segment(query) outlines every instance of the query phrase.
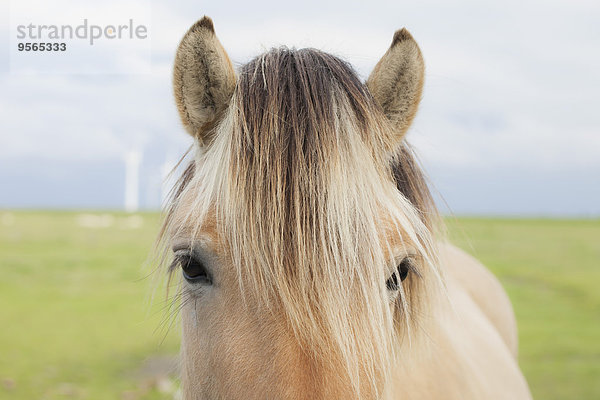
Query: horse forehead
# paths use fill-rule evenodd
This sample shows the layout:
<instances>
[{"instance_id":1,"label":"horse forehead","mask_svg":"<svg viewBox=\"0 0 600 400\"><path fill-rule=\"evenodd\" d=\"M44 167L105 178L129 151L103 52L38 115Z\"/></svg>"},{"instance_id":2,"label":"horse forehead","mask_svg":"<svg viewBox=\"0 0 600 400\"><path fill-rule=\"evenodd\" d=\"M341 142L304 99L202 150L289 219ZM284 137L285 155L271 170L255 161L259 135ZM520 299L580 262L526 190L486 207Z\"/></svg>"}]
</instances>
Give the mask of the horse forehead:
<instances>
[{"instance_id":1,"label":"horse forehead","mask_svg":"<svg viewBox=\"0 0 600 400\"><path fill-rule=\"evenodd\" d=\"M219 254L229 253L231 249L227 247L227 241L224 236L223 221L218 218L215 205L208 206L208 211L200 220L189 216L187 207L183 207L178 210L181 213L178 218L181 224L177 229L176 239L200 240L206 244L214 251ZM385 252L399 253L409 250L413 247L408 235L404 232L399 230L389 210L383 208L379 210L379 222L376 228L380 237L380 242L385 245ZM194 204L189 198L185 198L183 204ZM277 224L285 223L285 221L271 221ZM360 243L360 236L353 239ZM187 196L193 196L194 192L189 192ZM386 254L386 256L392 256L392 254Z\"/></svg>"},{"instance_id":2,"label":"horse forehead","mask_svg":"<svg viewBox=\"0 0 600 400\"><path fill-rule=\"evenodd\" d=\"M379 228L379 233L382 239L382 243L387 245L385 251L389 251L393 254L386 254L391 257L394 253L409 252L413 249L413 244L406 236L404 232L399 232L395 225L390 221L385 221ZM219 228L219 224L215 215L208 215L203 221L195 235L196 239L200 239L205 243L210 246L212 250L218 253L222 253L226 252L225 241ZM191 233L187 236L192 236ZM360 238L355 239L360 240Z\"/></svg>"},{"instance_id":3,"label":"horse forehead","mask_svg":"<svg viewBox=\"0 0 600 400\"><path fill-rule=\"evenodd\" d=\"M224 250L223 245L224 241L218 229L217 221L215 216L209 215L202 219L202 223L198 226L189 219L187 220L183 220L182 226L178 226L172 234L171 240L175 246L175 244L181 242L200 241L211 248L214 252L220 252Z\"/></svg>"}]
</instances>

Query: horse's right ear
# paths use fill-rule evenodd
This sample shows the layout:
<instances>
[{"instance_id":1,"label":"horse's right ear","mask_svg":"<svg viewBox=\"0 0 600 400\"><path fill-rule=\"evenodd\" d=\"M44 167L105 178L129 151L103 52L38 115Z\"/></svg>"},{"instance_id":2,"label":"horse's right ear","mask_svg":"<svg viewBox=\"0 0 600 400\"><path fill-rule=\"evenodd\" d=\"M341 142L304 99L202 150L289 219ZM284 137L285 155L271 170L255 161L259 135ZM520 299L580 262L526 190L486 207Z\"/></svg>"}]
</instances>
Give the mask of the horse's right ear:
<instances>
[{"instance_id":1,"label":"horse's right ear","mask_svg":"<svg viewBox=\"0 0 600 400\"><path fill-rule=\"evenodd\" d=\"M395 33L390 47L375 67L367 81L367 86L376 101L395 128L395 141L400 142L413 120L417 110L421 97L424 80L424 61L418 45L409 32L403 28Z\"/></svg>"},{"instance_id":2,"label":"horse's right ear","mask_svg":"<svg viewBox=\"0 0 600 400\"><path fill-rule=\"evenodd\" d=\"M178 47L175 60L173 75L174 96L181 119L187 131L202 144L207 142L212 128L228 105L235 88L236 81L234 69L228 56L215 34L214 27L212 20L205 16L194 24L186 33Z\"/></svg>"}]
</instances>

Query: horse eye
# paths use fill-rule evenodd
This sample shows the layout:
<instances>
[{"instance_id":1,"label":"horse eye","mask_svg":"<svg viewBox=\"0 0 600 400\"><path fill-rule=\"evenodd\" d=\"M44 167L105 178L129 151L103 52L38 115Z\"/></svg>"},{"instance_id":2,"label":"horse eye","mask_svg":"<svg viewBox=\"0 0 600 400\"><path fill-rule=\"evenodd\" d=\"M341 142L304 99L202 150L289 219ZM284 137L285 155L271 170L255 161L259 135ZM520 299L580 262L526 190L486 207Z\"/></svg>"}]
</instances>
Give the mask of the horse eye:
<instances>
[{"instance_id":1,"label":"horse eye","mask_svg":"<svg viewBox=\"0 0 600 400\"><path fill-rule=\"evenodd\" d=\"M399 289L400 282L404 281L406 279L411 268L411 260L407 257L401 261L396 270L386 282L387 289L391 291L395 291Z\"/></svg>"},{"instance_id":2,"label":"horse eye","mask_svg":"<svg viewBox=\"0 0 600 400\"><path fill-rule=\"evenodd\" d=\"M179 255L178 257L180 266L181 266L183 276L188 282L193 283L200 283L211 284L211 278L203 263L192 255Z\"/></svg>"}]
</instances>

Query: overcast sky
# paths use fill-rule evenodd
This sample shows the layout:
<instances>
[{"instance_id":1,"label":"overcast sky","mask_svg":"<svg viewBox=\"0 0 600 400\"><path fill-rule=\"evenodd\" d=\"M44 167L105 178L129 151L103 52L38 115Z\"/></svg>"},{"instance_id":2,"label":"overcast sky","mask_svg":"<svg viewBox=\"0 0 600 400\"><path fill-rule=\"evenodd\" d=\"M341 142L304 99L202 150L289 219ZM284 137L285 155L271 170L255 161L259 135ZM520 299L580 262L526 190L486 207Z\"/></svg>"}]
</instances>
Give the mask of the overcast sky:
<instances>
[{"instance_id":1,"label":"overcast sky","mask_svg":"<svg viewBox=\"0 0 600 400\"><path fill-rule=\"evenodd\" d=\"M446 1L303 1L290 4L280 1L172 1L166 2L98 1L62 1L14 0L9 18L8 2L2 2L0 70L0 208L28 207L47 208L119 208L123 205L124 154L133 147L143 150L140 196L143 207L158 207L163 165L178 158L190 143L178 120L171 91L171 71L175 48L188 27L205 14L213 18L218 36L237 66L272 46L316 47L347 59L364 79L390 44L394 31L405 26L419 43L425 58L427 71L423 103L408 138L414 144L436 191L442 195L441 209L459 214L527 215L536 216L600 216L600 4L596 1ZM104 24L126 22L130 17L149 25L148 41L101 42L96 46L62 54L61 62L74 68L82 64L100 66L95 73L42 73L48 59L38 55L40 73L26 72L17 62L14 22L25 17L35 24L80 24L83 19ZM101 69L117 65L121 73L105 73Z\"/></svg>"}]
</instances>

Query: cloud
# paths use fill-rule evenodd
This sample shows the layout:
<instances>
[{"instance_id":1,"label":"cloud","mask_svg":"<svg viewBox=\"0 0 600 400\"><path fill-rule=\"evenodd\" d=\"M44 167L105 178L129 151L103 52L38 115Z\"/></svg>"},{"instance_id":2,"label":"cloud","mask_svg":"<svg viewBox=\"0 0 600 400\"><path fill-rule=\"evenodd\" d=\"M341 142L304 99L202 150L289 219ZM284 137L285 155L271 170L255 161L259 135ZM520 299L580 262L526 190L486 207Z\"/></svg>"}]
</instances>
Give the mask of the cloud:
<instances>
[{"instance_id":1,"label":"cloud","mask_svg":"<svg viewBox=\"0 0 600 400\"><path fill-rule=\"evenodd\" d=\"M532 2L502 1L418 2L408 5L398 2L311 1L294 3L261 1L232 3L152 2L150 32L152 53L150 59L133 47L121 54L93 53L87 62L98 63L109 58L125 70L146 72L121 75L24 75L4 73L0 78L0 158L7 160L42 160L76 164L88 160L112 162L132 147L143 147L152 155L144 157L149 174L155 174L162 162L185 149L191 142L181 128L172 99L170 77L175 48L186 29L205 13L214 19L218 36L237 65L273 46L316 47L350 60L364 79L388 47L394 30L406 25L420 43L427 63L427 80L421 110L409 135L436 187L452 189L450 207L465 212L485 209L491 213L535 211L535 205L548 202L548 188L559 180L570 190L546 208L548 213L599 213L597 193L587 187L600 180L600 114L595 110L600 101L596 83L600 81L600 37L597 26L600 7L596 2ZM77 20L84 14L105 21L134 12L127 2L100 3L79 1L76 8L51 7L30 16L50 21ZM477 201L492 208L474 205L471 185L481 184L486 176L496 176L497 188L480 194ZM527 189L529 194L510 206L496 201L499 193ZM6 21L0 30L7 33Z\"/></svg>"}]
</instances>

